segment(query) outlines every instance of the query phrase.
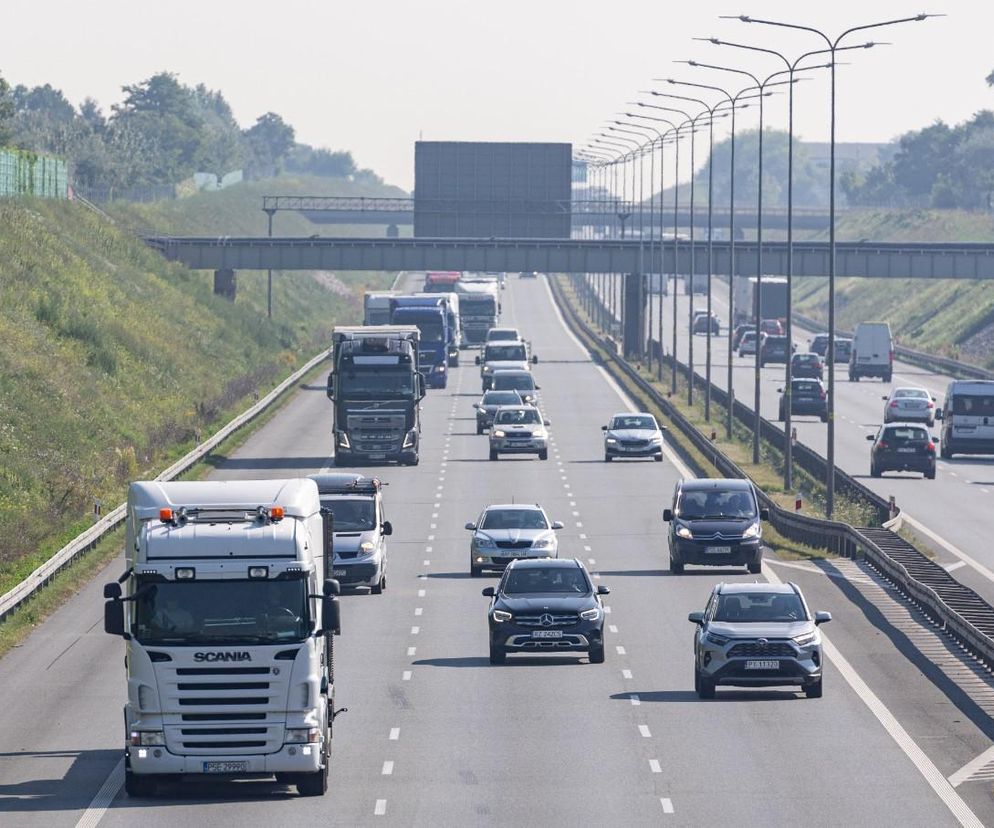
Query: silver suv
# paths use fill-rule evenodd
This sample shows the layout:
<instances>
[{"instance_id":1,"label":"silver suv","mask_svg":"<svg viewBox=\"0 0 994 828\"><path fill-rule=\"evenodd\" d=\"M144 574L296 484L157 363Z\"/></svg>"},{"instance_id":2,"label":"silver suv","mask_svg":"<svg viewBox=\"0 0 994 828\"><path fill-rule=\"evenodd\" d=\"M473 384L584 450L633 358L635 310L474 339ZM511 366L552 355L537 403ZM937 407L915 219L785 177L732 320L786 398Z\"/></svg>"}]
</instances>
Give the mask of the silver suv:
<instances>
[{"instance_id":1,"label":"silver suv","mask_svg":"<svg viewBox=\"0 0 994 828\"><path fill-rule=\"evenodd\" d=\"M486 507L475 523L466 523L465 528L473 532L470 550L470 572L473 577L478 577L486 570L502 570L513 560L524 558L558 558L558 541L554 531L564 528L562 522L549 520L543 508L537 504L496 504Z\"/></svg>"},{"instance_id":2,"label":"silver suv","mask_svg":"<svg viewBox=\"0 0 994 828\"><path fill-rule=\"evenodd\" d=\"M516 453L537 454L540 460L548 460L548 434L547 427L552 423L543 419L538 409L530 405L522 406L500 406L495 412L489 435L489 460L496 461L502 453Z\"/></svg>"},{"instance_id":3,"label":"silver suv","mask_svg":"<svg viewBox=\"0 0 994 828\"><path fill-rule=\"evenodd\" d=\"M704 611L689 613L688 620L697 625L694 640L695 664L695 689L701 699L714 698L716 685L753 686L793 685L801 687L808 698L820 698L822 694L823 654L819 625L832 620L829 612L810 613L800 590L795 584L741 583L715 585Z\"/></svg>"}]
</instances>

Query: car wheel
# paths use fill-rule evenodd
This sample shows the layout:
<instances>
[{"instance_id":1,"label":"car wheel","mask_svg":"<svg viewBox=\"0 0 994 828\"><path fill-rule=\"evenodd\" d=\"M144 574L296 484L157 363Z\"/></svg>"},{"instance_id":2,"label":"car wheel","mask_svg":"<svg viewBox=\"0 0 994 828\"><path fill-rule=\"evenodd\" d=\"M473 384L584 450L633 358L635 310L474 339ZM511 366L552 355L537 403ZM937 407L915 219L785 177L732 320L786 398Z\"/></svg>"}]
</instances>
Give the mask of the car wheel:
<instances>
[{"instance_id":1,"label":"car wheel","mask_svg":"<svg viewBox=\"0 0 994 828\"><path fill-rule=\"evenodd\" d=\"M334 463L334 466L339 467L347 465L345 460L336 454L333 459Z\"/></svg>"},{"instance_id":2,"label":"car wheel","mask_svg":"<svg viewBox=\"0 0 994 828\"><path fill-rule=\"evenodd\" d=\"M613 456L606 452L604 458L605 462L610 462L613 460Z\"/></svg>"},{"instance_id":3,"label":"car wheel","mask_svg":"<svg viewBox=\"0 0 994 828\"><path fill-rule=\"evenodd\" d=\"M940 456L944 459L952 459L952 448L948 442L941 442L940 447Z\"/></svg>"},{"instance_id":4,"label":"car wheel","mask_svg":"<svg viewBox=\"0 0 994 828\"><path fill-rule=\"evenodd\" d=\"M891 373L887 373L882 377L882 381L885 383L890 383L892 380L892 375Z\"/></svg>"},{"instance_id":5,"label":"car wheel","mask_svg":"<svg viewBox=\"0 0 994 828\"><path fill-rule=\"evenodd\" d=\"M482 577L483 573L483 569L479 567L471 565L470 572L472 578Z\"/></svg>"},{"instance_id":6,"label":"car wheel","mask_svg":"<svg viewBox=\"0 0 994 828\"><path fill-rule=\"evenodd\" d=\"M498 459L498 452L494 450L490 450L489 455L489 460L492 461L497 461Z\"/></svg>"},{"instance_id":7,"label":"car wheel","mask_svg":"<svg viewBox=\"0 0 994 828\"><path fill-rule=\"evenodd\" d=\"M924 476L926 479L933 480L936 478L936 471L934 467L932 469L924 473Z\"/></svg>"},{"instance_id":8,"label":"car wheel","mask_svg":"<svg viewBox=\"0 0 994 828\"><path fill-rule=\"evenodd\" d=\"M694 691L699 694L700 690L700 675L699 671L695 667L694 674Z\"/></svg>"},{"instance_id":9,"label":"car wheel","mask_svg":"<svg viewBox=\"0 0 994 828\"><path fill-rule=\"evenodd\" d=\"M876 478L881 477L881 472L875 463L871 463L870 469L870 473L871 477Z\"/></svg>"},{"instance_id":10,"label":"car wheel","mask_svg":"<svg viewBox=\"0 0 994 828\"><path fill-rule=\"evenodd\" d=\"M372 586L370 590L371 594L377 595L382 594L386 587L386 579L385 574L380 577L378 582Z\"/></svg>"},{"instance_id":11,"label":"car wheel","mask_svg":"<svg viewBox=\"0 0 994 828\"><path fill-rule=\"evenodd\" d=\"M860 378L858 374L850 374L850 381L859 382Z\"/></svg>"},{"instance_id":12,"label":"car wheel","mask_svg":"<svg viewBox=\"0 0 994 828\"><path fill-rule=\"evenodd\" d=\"M804 687L804 691L807 698L821 698L823 694L823 678L819 677L817 681Z\"/></svg>"},{"instance_id":13,"label":"car wheel","mask_svg":"<svg viewBox=\"0 0 994 828\"><path fill-rule=\"evenodd\" d=\"M747 571L751 574L760 574L762 569L762 564L761 558L747 564Z\"/></svg>"},{"instance_id":14,"label":"car wheel","mask_svg":"<svg viewBox=\"0 0 994 828\"><path fill-rule=\"evenodd\" d=\"M484 428L478 424L477 423L476 431L477 435L482 435L484 432Z\"/></svg>"},{"instance_id":15,"label":"car wheel","mask_svg":"<svg viewBox=\"0 0 994 828\"><path fill-rule=\"evenodd\" d=\"M548 459L548 452L547 450L543 450L538 453L538 456L539 460L543 460L544 461Z\"/></svg>"},{"instance_id":16,"label":"car wheel","mask_svg":"<svg viewBox=\"0 0 994 828\"><path fill-rule=\"evenodd\" d=\"M716 682L703 676L699 676L697 690L699 698L704 699L712 699L715 697L716 687Z\"/></svg>"},{"instance_id":17,"label":"car wheel","mask_svg":"<svg viewBox=\"0 0 994 828\"><path fill-rule=\"evenodd\" d=\"M826 423L828 422L828 417L827 413L825 414L820 415L820 418L821 422Z\"/></svg>"},{"instance_id":18,"label":"car wheel","mask_svg":"<svg viewBox=\"0 0 994 828\"><path fill-rule=\"evenodd\" d=\"M494 646L491 642L489 652L489 661L491 665L500 665L506 663L506 653L502 648Z\"/></svg>"},{"instance_id":19,"label":"car wheel","mask_svg":"<svg viewBox=\"0 0 994 828\"><path fill-rule=\"evenodd\" d=\"M682 574L684 571L684 563L675 561L671 556L669 560L669 568L671 573L676 574Z\"/></svg>"},{"instance_id":20,"label":"car wheel","mask_svg":"<svg viewBox=\"0 0 994 828\"><path fill-rule=\"evenodd\" d=\"M785 416L784 411L781 407L778 412L778 421L780 422L784 422L785 420Z\"/></svg>"},{"instance_id":21,"label":"car wheel","mask_svg":"<svg viewBox=\"0 0 994 828\"><path fill-rule=\"evenodd\" d=\"M657 462L662 462L663 460L663 455L664 454L661 453L654 455L654 461Z\"/></svg>"},{"instance_id":22,"label":"car wheel","mask_svg":"<svg viewBox=\"0 0 994 828\"><path fill-rule=\"evenodd\" d=\"M125 770L125 790L129 797L150 798L156 794L157 788L157 783L155 777L148 775L136 775L130 770Z\"/></svg>"},{"instance_id":23,"label":"car wheel","mask_svg":"<svg viewBox=\"0 0 994 828\"><path fill-rule=\"evenodd\" d=\"M589 662L592 664L601 664L605 662L605 648L602 643L601 647L591 648L588 652Z\"/></svg>"}]
</instances>

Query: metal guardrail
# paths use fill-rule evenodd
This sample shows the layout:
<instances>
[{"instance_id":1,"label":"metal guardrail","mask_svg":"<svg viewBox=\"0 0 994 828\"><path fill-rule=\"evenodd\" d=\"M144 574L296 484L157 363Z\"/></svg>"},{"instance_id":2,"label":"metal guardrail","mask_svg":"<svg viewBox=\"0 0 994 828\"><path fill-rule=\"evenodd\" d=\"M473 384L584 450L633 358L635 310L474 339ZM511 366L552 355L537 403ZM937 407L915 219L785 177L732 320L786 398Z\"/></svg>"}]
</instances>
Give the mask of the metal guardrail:
<instances>
[{"instance_id":1,"label":"metal guardrail","mask_svg":"<svg viewBox=\"0 0 994 828\"><path fill-rule=\"evenodd\" d=\"M949 574L889 528L898 526L900 515L889 516L889 505L879 496L837 468L838 491L847 487L892 519L884 522L882 528L857 528L844 523L795 513L780 507L760 490L759 494L764 507L770 509L770 524L783 536L809 546L824 548L847 557L863 556L917 606L990 666L994 666L994 608L972 590L952 578ZM568 324L579 336L597 344L608 353L607 367L623 375L642 395L641 404L650 401L662 411L694 448L708 458L723 476L745 478L749 476L726 456L630 365L617 355L613 340L601 337L578 316L573 306L564 296L556 278L551 281L554 296ZM820 461L820 479L827 477L826 462L807 447L795 445L794 456L799 465L815 468ZM775 443L777 434L781 450L785 434L771 423L763 419L763 438ZM727 401L727 395L712 384L712 399ZM681 452L690 464L699 468L699 464L689 453ZM745 407L736 401L736 417L740 414ZM695 374L695 380L703 387L703 379ZM754 421L750 412L748 422Z\"/></svg>"},{"instance_id":2,"label":"metal guardrail","mask_svg":"<svg viewBox=\"0 0 994 828\"><path fill-rule=\"evenodd\" d=\"M903 361L922 367L928 370L946 374L955 377L994 380L994 372L961 361L924 352L896 344L895 349L895 355ZM813 330L824 330L826 326L816 319L794 312L793 317L799 324L805 328ZM838 331L836 335L851 337L854 333L845 331Z\"/></svg>"},{"instance_id":3,"label":"metal guardrail","mask_svg":"<svg viewBox=\"0 0 994 828\"><path fill-rule=\"evenodd\" d=\"M15 587L0 597L0 621L51 580L54 575L93 548L100 539L121 524L125 520L126 505L122 504L111 511L91 527L72 540ZM327 357L327 351L323 351L289 376L274 389L256 403L186 455L157 476L156 480L171 480L191 467L237 430L250 422L272 404L310 370Z\"/></svg>"}]
</instances>

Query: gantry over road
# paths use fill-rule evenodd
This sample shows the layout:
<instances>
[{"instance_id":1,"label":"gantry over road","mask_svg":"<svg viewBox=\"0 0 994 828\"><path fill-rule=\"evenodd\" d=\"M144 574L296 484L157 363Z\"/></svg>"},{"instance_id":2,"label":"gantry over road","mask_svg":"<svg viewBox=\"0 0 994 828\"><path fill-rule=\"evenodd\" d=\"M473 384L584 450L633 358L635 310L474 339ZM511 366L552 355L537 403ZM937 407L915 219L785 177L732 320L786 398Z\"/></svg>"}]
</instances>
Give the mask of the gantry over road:
<instances>
[{"instance_id":1,"label":"gantry over road","mask_svg":"<svg viewBox=\"0 0 994 828\"><path fill-rule=\"evenodd\" d=\"M253 270L410 270L523 271L593 273L690 273L693 254L696 274L707 270L708 242L662 241L662 265L659 261L660 242L615 239L409 238L190 237L148 236L145 242L168 258L193 268L220 271ZM951 279L994 279L994 244L854 242L837 244L837 275L852 277ZM829 271L829 245L824 242L794 242L793 269L794 276L825 276ZM786 275L787 247L785 242L763 242L763 275ZM735 272L739 275L756 275L756 242L735 242ZM730 242L713 242L713 273L729 273Z\"/></svg>"}]
</instances>

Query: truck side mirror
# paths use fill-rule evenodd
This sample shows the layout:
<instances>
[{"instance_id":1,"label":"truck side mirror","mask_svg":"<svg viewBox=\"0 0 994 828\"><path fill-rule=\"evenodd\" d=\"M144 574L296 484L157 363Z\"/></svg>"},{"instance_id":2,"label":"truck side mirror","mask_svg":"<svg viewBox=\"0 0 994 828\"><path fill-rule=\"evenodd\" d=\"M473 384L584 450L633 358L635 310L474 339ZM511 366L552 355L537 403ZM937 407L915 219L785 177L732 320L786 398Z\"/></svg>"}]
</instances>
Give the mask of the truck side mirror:
<instances>
[{"instance_id":1,"label":"truck side mirror","mask_svg":"<svg viewBox=\"0 0 994 828\"><path fill-rule=\"evenodd\" d=\"M938 408L935 413L935 419L938 420L942 420L943 418L943 410L940 408Z\"/></svg>"},{"instance_id":2,"label":"truck side mirror","mask_svg":"<svg viewBox=\"0 0 994 828\"><path fill-rule=\"evenodd\" d=\"M384 536L388 536L392 535L393 531L392 524L388 521L384 521L381 526L381 531Z\"/></svg>"},{"instance_id":3,"label":"truck side mirror","mask_svg":"<svg viewBox=\"0 0 994 828\"><path fill-rule=\"evenodd\" d=\"M341 590L339 582L335 579L329 578L324 581L322 589L322 595L325 597L332 596L336 596L340 594Z\"/></svg>"},{"instance_id":4,"label":"truck side mirror","mask_svg":"<svg viewBox=\"0 0 994 828\"><path fill-rule=\"evenodd\" d=\"M481 363L480 356L478 355L474 358L475 365L479 366Z\"/></svg>"},{"instance_id":5,"label":"truck side mirror","mask_svg":"<svg viewBox=\"0 0 994 828\"><path fill-rule=\"evenodd\" d=\"M698 611L696 612L692 612L688 614L688 621L702 626L704 618L704 612Z\"/></svg>"},{"instance_id":6,"label":"truck side mirror","mask_svg":"<svg viewBox=\"0 0 994 828\"><path fill-rule=\"evenodd\" d=\"M426 383L424 374L419 372L417 375L417 383L418 401L423 400L426 395Z\"/></svg>"},{"instance_id":7,"label":"truck side mirror","mask_svg":"<svg viewBox=\"0 0 994 828\"><path fill-rule=\"evenodd\" d=\"M667 508L663 510L662 518L664 522L671 522L673 519L673 513L671 508Z\"/></svg>"},{"instance_id":8,"label":"truck side mirror","mask_svg":"<svg viewBox=\"0 0 994 828\"><path fill-rule=\"evenodd\" d=\"M320 511L322 519L322 542L323 556L328 563L333 559L334 553L334 518L331 509L323 506Z\"/></svg>"},{"instance_id":9,"label":"truck side mirror","mask_svg":"<svg viewBox=\"0 0 994 828\"><path fill-rule=\"evenodd\" d=\"M601 428L602 431L607 431L608 429L609 428L605 425L602 425Z\"/></svg>"},{"instance_id":10,"label":"truck side mirror","mask_svg":"<svg viewBox=\"0 0 994 828\"><path fill-rule=\"evenodd\" d=\"M326 392L328 398L334 400L335 396L334 383L334 371L328 373Z\"/></svg>"},{"instance_id":11,"label":"truck side mirror","mask_svg":"<svg viewBox=\"0 0 994 828\"><path fill-rule=\"evenodd\" d=\"M538 364L538 359L537 355L533 355L531 359L532 364Z\"/></svg>"},{"instance_id":12,"label":"truck side mirror","mask_svg":"<svg viewBox=\"0 0 994 828\"><path fill-rule=\"evenodd\" d=\"M105 632L112 635L125 636L124 611L124 603L116 598L108 601L104 605L104 626Z\"/></svg>"},{"instance_id":13,"label":"truck side mirror","mask_svg":"<svg viewBox=\"0 0 994 828\"><path fill-rule=\"evenodd\" d=\"M110 600L120 599L122 595L122 589L120 583L116 582L112 582L104 585L103 590L103 598Z\"/></svg>"},{"instance_id":14,"label":"truck side mirror","mask_svg":"<svg viewBox=\"0 0 994 828\"><path fill-rule=\"evenodd\" d=\"M322 608L322 629L325 634L341 635L340 610L340 604L338 598L334 596L326 596L323 601Z\"/></svg>"}]
</instances>

